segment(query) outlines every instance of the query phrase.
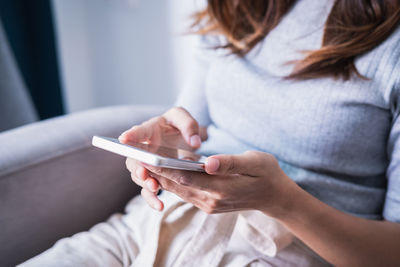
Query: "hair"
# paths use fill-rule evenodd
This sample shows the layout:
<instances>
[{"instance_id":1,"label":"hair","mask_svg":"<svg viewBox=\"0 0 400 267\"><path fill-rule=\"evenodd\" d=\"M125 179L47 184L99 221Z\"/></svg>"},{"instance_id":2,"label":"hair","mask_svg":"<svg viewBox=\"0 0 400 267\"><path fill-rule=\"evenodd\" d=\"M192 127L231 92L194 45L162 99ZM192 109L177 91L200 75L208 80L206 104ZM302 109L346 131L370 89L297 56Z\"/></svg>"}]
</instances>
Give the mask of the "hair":
<instances>
[{"instance_id":1,"label":"hair","mask_svg":"<svg viewBox=\"0 0 400 267\"><path fill-rule=\"evenodd\" d=\"M322 45L320 49L312 51L303 51L305 55L303 60L288 62L295 64L293 71L286 79L306 79L328 77L341 78L348 81L353 75L366 79L357 70L354 63L356 57L372 49L381 43L400 25L400 0L336 0L324 25ZM226 48L233 54L243 57L268 35L271 30L278 25L281 20L297 0L208 0L208 4L205 9L195 14L195 20L193 26L197 28L195 33L202 34L219 34L225 36L227 43L216 48Z\"/></svg>"}]
</instances>

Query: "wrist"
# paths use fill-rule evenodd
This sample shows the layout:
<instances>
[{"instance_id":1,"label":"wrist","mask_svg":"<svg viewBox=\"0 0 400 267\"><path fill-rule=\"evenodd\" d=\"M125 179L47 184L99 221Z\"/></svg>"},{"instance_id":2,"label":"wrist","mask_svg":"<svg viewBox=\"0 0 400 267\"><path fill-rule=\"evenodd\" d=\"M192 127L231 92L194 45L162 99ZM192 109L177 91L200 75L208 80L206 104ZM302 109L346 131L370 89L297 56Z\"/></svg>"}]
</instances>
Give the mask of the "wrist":
<instances>
[{"instance_id":1,"label":"wrist","mask_svg":"<svg viewBox=\"0 0 400 267\"><path fill-rule=\"evenodd\" d=\"M292 180L284 174L286 179L289 181L282 186L277 198L279 199L271 208L271 206L267 209L262 211L263 213L280 221L285 221L289 220L298 216L297 213L301 211L301 207L305 202L307 197L307 193Z\"/></svg>"},{"instance_id":2,"label":"wrist","mask_svg":"<svg viewBox=\"0 0 400 267\"><path fill-rule=\"evenodd\" d=\"M287 227L292 228L293 226L298 224L311 226L318 222L327 215L324 207L325 205L317 199L304 190L299 186L293 182L294 185L289 186L292 188L286 190L288 191L287 198L283 200L280 206L272 212L266 212L264 213L274 218L279 221Z\"/></svg>"}]
</instances>

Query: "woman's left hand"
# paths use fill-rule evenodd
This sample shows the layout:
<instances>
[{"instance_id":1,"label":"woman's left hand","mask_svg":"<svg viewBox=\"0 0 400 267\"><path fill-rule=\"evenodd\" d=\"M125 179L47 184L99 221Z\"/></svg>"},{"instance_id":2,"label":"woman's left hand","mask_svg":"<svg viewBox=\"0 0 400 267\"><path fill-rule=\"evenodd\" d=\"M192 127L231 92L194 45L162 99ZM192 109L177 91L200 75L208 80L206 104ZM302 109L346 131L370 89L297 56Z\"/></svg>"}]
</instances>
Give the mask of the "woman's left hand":
<instances>
[{"instance_id":1,"label":"woman's left hand","mask_svg":"<svg viewBox=\"0 0 400 267\"><path fill-rule=\"evenodd\" d=\"M276 159L270 154L259 152L247 152L240 155L217 155L209 157L205 166L206 173L200 173L159 168L146 165L147 170L143 172L153 176L159 181L161 187L176 194L186 201L191 203L208 213L218 213L245 210L260 210L265 214L276 219L298 238L324 259L336 266L399 266L400 258L397 252L400 248L399 242L400 228L398 223L382 220L373 220L357 217L338 210L322 202L303 190L286 175L279 166Z\"/></svg>"},{"instance_id":2,"label":"woman's left hand","mask_svg":"<svg viewBox=\"0 0 400 267\"><path fill-rule=\"evenodd\" d=\"M157 179L162 189L169 191L176 194L184 200L193 204L207 213L218 213L253 209L262 211L272 216L275 214L283 212L297 186L281 169L275 157L266 153L253 151L249 151L239 155L217 155L209 157L205 164L205 173L178 170L156 167L148 165L142 165L146 170L140 172L145 178L149 176Z\"/></svg>"}]
</instances>

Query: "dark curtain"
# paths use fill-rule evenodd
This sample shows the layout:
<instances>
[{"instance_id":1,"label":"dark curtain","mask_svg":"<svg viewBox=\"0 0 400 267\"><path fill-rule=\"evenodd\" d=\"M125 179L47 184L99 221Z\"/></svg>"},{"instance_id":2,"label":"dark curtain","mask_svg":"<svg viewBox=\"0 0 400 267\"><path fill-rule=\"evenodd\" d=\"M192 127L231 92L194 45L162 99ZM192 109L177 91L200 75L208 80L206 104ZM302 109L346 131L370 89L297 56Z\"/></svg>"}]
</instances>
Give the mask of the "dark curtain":
<instances>
[{"instance_id":1,"label":"dark curtain","mask_svg":"<svg viewBox=\"0 0 400 267\"><path fill-rule=\"evenodd\" d=\"M64 114L56 50L53 17L50 0L0 0L0 16L3 22L6 33L16 58L18 64L37 111L41 119L44 119Z\"/></svg>"}]
</instances>

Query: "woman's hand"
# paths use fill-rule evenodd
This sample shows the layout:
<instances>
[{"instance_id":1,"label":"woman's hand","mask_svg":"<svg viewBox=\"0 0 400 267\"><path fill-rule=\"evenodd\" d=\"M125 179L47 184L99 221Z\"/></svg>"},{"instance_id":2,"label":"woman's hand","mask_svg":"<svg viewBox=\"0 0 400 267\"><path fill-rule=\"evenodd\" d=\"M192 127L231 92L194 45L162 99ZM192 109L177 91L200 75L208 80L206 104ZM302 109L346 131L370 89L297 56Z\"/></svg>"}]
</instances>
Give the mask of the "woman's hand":
<instances>
[{"instance_id":1,"label":"woman's hand","mask_svg":"<svg viewBox=\"0 0 400 267\"><path fill-rule=\"evenodd\" d=\"M338 210L320 201L299 187L281 170L276 159L270 154L250 151L240 155L216 155L208 158L205 165L206 173L183 171L156 167L134 163L135 167L139 166L136 176L142 181L150 181L155 184L142 184L146 188L155 188L155 185L172 192L208 213L216 213L245 210L259 210L281 222L295 235L324 259L336 266L397 266L400 261L399 250L400 227L398 223L384 221L363 219ZM154 195L155 190L142 190L142 195L151 206L159 210L163 209L163 205Z\"/></svg>"},{"instance_id":2,"label":"woman's hand","mask_svg":"<svg viewBox=\"0 0 400 267\"><path fill-rule=\"evenodd\" d=\"M144 165L147 169L140 174L141 177L153 177L157 179L162 188L176 194L186 201L192 203L199 208L208 213L217 213L253 209L260 210L272 216L282 213L289 202L293 190L297 190L297 185L283 172L274 156L262 152L250 151L240 155L217 155L209 157L206 162L205 167L206 173L176 170L156 167L148 165Z\"/></svg>"},{"instance_id":3,"label":"woman's hand","mask_svg":"<svg viewBox=\"0 0 400 267\"><path fill-rule=\"evenodd\" d=\"M200 147L202 140L207 138L205 129L200 129L198 124L194 118L183 108L176 107L169 110L161 116L153 118L139 125L135 126L121 134L119 141L126 144L142 142L154 143L169 147L176 147L188 150L194 150ZM163 203L157 197L157 193L160 187L157 181L153 178L146 175L146 170L140 165L138 161L128 158L126 161L126 166L131 173L131 177L134 182L143 188L141 193L150 206L158 210L163 210Z\"/></svg>"}]
</instances>

